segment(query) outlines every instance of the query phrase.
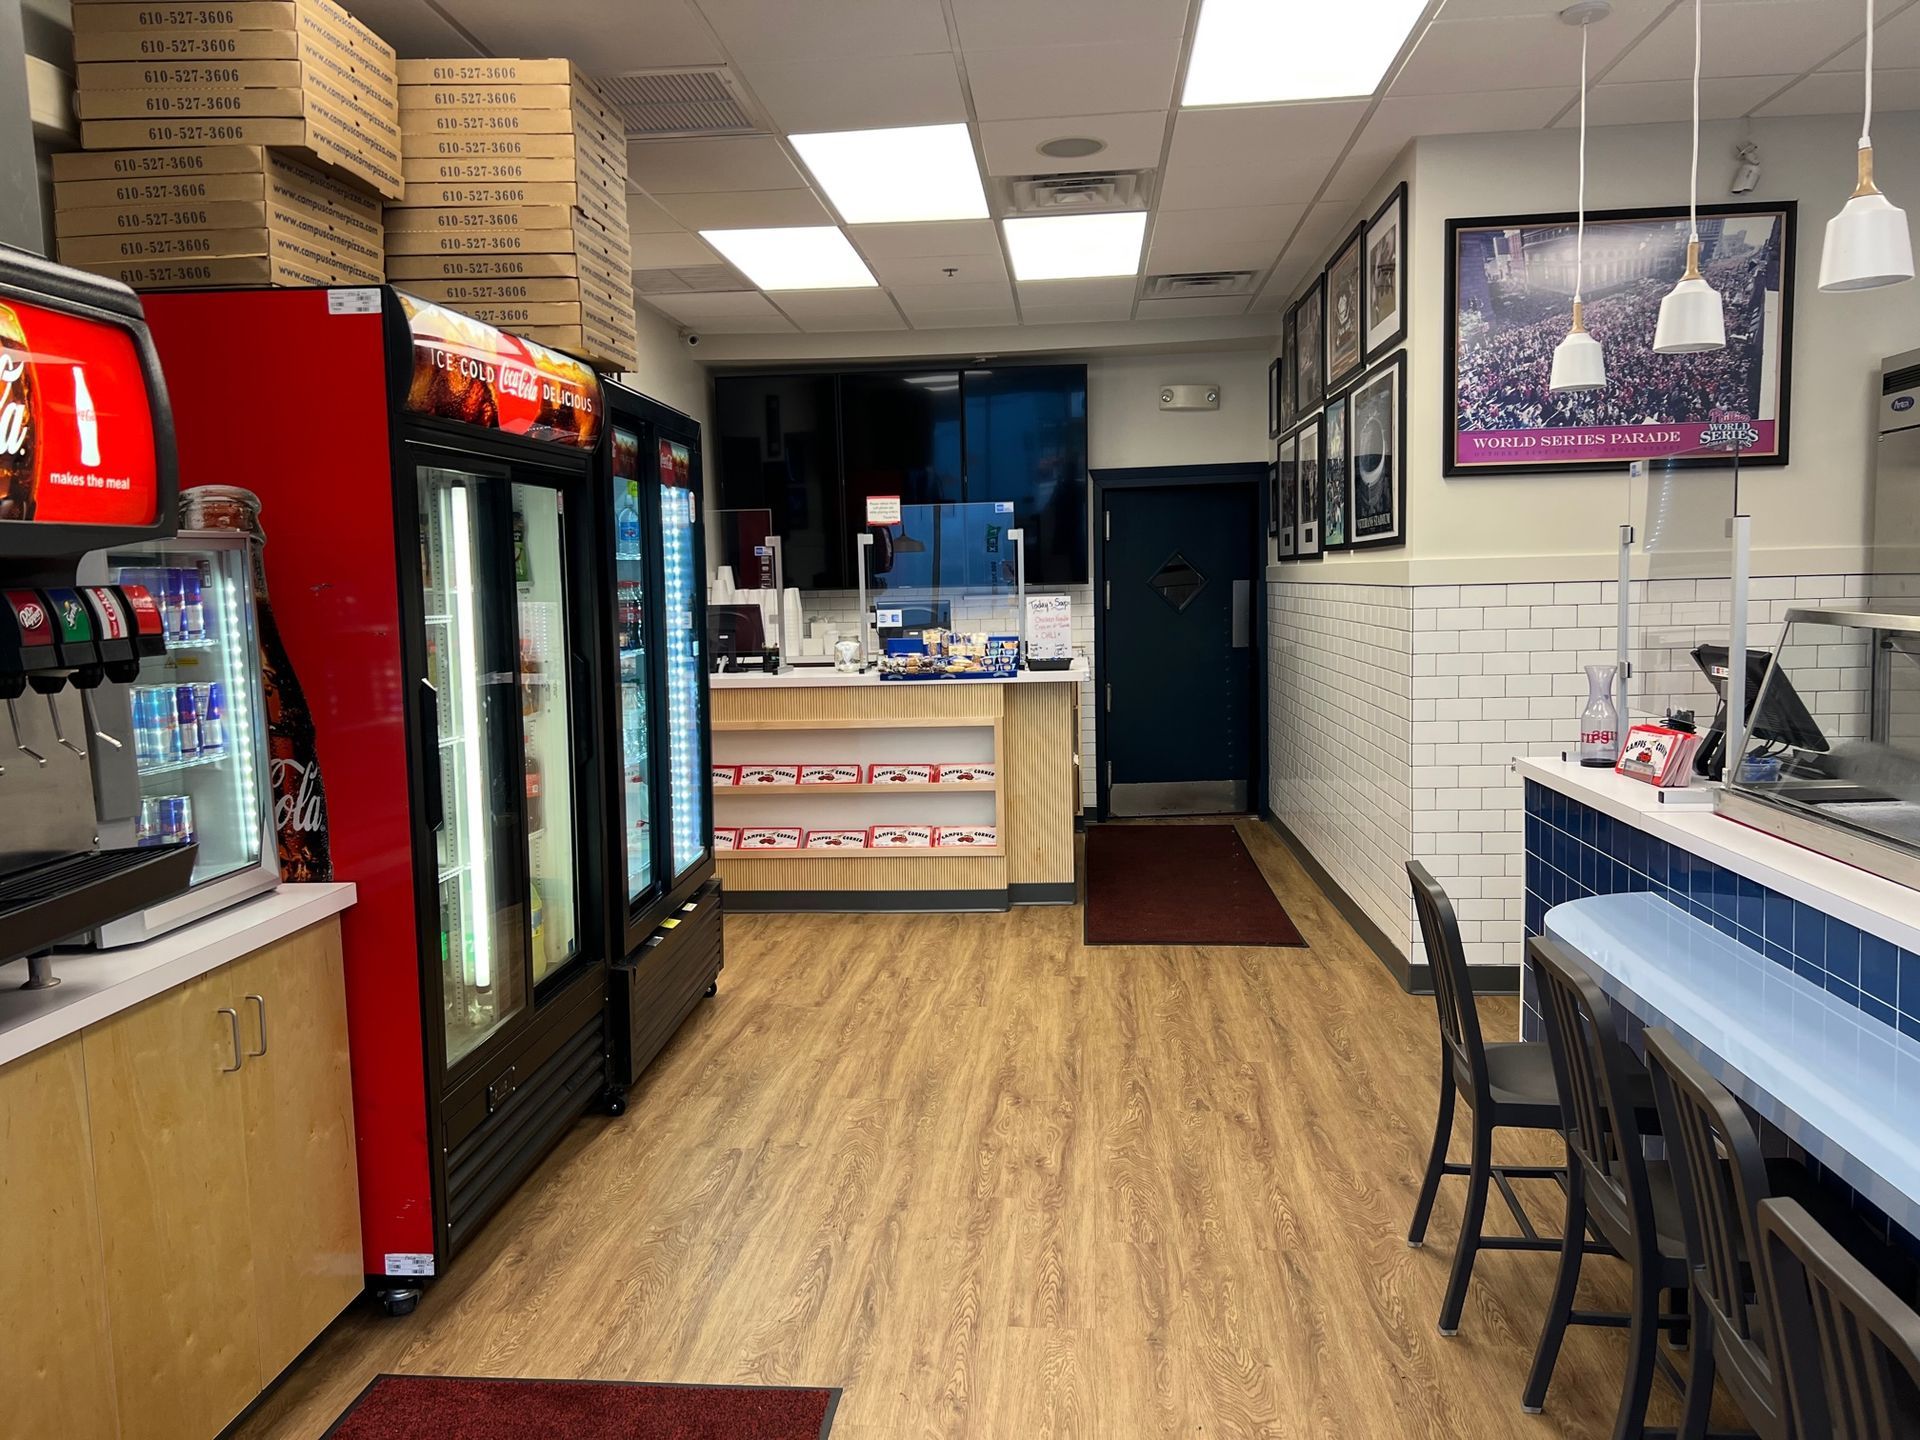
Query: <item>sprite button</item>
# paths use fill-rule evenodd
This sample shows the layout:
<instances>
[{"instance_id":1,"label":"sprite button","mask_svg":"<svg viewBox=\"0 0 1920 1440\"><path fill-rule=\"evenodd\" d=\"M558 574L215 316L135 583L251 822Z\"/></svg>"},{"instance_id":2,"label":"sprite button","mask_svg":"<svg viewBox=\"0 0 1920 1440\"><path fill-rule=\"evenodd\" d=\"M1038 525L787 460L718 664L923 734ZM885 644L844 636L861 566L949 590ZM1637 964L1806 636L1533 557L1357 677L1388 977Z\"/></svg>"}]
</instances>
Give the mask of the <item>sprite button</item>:
<instances>
[{"instance_id":1,"label":"sprite button","mask_svg":"<svg viewBox=\"0 0 1920 1440\"><path fill-rule=\"evenodd\" d=\"M94 638L91 619L78 594L73 589L51 589L46 592L60 631L59 640L62 645L90 644Z\"/></svg>"}]
</instances>

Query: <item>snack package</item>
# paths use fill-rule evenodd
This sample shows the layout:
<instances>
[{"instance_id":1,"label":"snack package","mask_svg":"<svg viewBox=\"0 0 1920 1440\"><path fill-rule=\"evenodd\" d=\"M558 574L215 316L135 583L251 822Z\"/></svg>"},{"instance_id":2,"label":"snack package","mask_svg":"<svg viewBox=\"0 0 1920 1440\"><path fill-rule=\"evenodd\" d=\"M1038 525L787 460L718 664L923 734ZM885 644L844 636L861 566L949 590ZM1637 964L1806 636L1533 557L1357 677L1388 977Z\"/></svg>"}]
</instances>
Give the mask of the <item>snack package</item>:
<instances>
[{"instance_id":1,"label":"snack package","mask_svg":"<svg viewBox=\"0 0 1920 1440\"><path fill-rule=\"evenodd\" d=\"M936 827L934 845L941 848L954 847L991 848L997 844L997 830L991 825L955 825Z\"/></svg>"},{"instance_id":2,"label":"snack package","mask_svg":"<svg viewBox=\"0 0 1920 1440\"><path fill-rule=\"evenodd\" d=\"M862 766L854 762L802 764L799 769L798 783L804 785L848 785L861 783L863 778Z\"/></svg>"},{"instance_id":3,"label":"snack package","mask_svg":"<svg viewBox=\"0 0 1920 1440\"><path fill-rule=\"evenodd\" d=\"M731 787L739 784L741 767L737 765L714 764L710 766L711 784L716 787Z\"/></svg>"},{"instance_id":4,"label":"snack package","mask_svg":"<svg viewBox=\"0 0 1920 1440\"><path fill-rule=\"evenodd\" d=\"M996 778L996 767L990 762L945 762L936 766L936 783L992 783Z\"/></svg>"},{"instance_id":5,"label":"snack package","mask_svg":"<svg viewBox=\"0 0 1920 1440\"><path fill-rule=\"evenodd\" d=\"M742 829L739 833L738 850L750 850L800 849L802 842L802 831L795 827L755 827Z\"/></svg>"},{"instance_id":6,"label":"snack package","mask_svg":"<svg viewBox=\"0 0 1920 1440\"><path fill-rule=\"evenodd\" d=\"M797 764L751 764L741 766L737 784L743 787L771 785L798 785L800 768Z\"/></svg>"},{"instance_id":7,"label":"snack package","mask_svg":"<svg viewBox=\"0 0 1920 1440\"><path fill-rule=\"evenodd\" d=\"M869 843L871 848L930 848L933 844L934 833L932 827L917 825L876 825L869 830Z\"/></svg>"},{"instance_id":8,"label":"snack package","mask_svg":"<svg viewBox=\"0 0 1920 1440\"><path fill-rule=\"evenodd\" d=\"M936 768L930 764L906 763L886 763L869 765L867 779L870 784L933 784Z\"/></svg>"},{"instance_id":9,"label":"snack package","mask_svg":"<svg viewBox=\"0 0 1920 1440\"><path fill-rule=\"evenodd\" d=\"M860 829L825 829L806 831L804 848L811 850L861 849L868 848L868 831Z\"/></svg>"}]
</instances>

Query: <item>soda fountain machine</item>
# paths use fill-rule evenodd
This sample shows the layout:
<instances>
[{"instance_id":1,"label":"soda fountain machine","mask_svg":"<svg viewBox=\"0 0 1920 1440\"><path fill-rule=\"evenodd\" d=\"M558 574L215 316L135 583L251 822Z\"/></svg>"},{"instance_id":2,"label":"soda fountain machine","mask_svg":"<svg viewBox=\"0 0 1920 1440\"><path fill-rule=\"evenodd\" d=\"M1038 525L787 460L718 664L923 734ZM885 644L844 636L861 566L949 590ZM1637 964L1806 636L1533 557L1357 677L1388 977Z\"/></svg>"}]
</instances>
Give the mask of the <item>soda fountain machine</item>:
<instances>
[{"instance_id":1,"label":"soda fountain machine","mask_svg":"<svg viewBox=\"0 0 1920 1440\"><path fill-rule=\"evenodd\" d=\"M110 717L145 662L165 654L166 634L159 603L143 584L80 584L81 558L102 547L150 542L172 534L177 475L172 425L159 364L139 301L128 288L0 246L0 700L0 964L27 957L26 987L56 984L50 949L186 888L198 847L103 844L97 818L138 802L133 796L96 795L92 754L132 747L136 737Z\"/></svg>"}]
</instances>

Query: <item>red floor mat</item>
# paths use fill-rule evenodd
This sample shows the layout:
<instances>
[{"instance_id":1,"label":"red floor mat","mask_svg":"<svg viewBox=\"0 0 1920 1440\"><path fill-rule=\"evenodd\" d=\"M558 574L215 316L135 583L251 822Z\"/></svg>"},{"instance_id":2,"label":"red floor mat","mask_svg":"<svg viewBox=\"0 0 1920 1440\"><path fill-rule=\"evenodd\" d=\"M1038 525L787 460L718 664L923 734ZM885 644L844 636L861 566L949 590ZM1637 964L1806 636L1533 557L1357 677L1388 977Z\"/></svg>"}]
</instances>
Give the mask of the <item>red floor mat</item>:
<instances>
[{"instance_id":1,"label":"red floor mat","mask_svg":"<svg viewBox=\"0 0 1920 1440\"><path fill-rule=\"evenodd\" d=\"M326 1434L325 1440L825 1440L840 1393L838 1389L695 1385L383 1375L376 1377Z\"/></svg>"},{"instance_id":2,"label":"red floor mat","mask_svg":"<svg viewBox=\"0 0 1920 1440\"><path fill-rule=\"evenodd\" d=\"M1100 825L1093 826L1086 834L1087 879L1084 940L1088 945L1216 945L1303 946L1305 942L1232 825Z\"/></svg>"}]
</instances>

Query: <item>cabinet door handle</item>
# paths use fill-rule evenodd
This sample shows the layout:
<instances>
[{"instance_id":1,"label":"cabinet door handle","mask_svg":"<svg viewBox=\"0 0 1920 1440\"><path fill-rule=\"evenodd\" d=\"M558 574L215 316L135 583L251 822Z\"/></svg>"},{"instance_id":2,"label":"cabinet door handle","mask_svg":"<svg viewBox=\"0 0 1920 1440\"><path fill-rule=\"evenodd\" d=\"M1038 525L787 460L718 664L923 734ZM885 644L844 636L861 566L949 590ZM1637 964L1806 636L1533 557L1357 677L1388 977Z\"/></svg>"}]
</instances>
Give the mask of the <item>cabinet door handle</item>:
<instances>
[{"instance_id":1,"label":"cabinet door handle","mask_svg":"<svg viewBox=\"0 0 1920 1440\"><path fill-rule=\"evenodd\" d=\"M230 1066L221 1068L221 1073L233 1073L239 1071L244 1063L240 1035L239 1017L236 1008L222 1007L216 1012L227 1017L229 1022L234 1063Z\"/></svg>"},{"instance_id":2,"label":"cabinet door handle","mask_svg":"<svg viewBox=\"0 0 1920 1440\"><path fill-rule=\"evenodd\" d=\"M244 998L255 1005L259 1032L259 1049L246 1051L248 1057L258 1057L266 1055L268 1046L265 998L257 994L248 994Z\"/></svg>"}]
</instances>

